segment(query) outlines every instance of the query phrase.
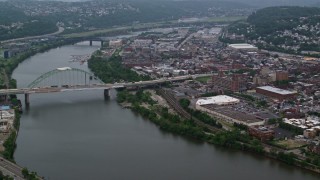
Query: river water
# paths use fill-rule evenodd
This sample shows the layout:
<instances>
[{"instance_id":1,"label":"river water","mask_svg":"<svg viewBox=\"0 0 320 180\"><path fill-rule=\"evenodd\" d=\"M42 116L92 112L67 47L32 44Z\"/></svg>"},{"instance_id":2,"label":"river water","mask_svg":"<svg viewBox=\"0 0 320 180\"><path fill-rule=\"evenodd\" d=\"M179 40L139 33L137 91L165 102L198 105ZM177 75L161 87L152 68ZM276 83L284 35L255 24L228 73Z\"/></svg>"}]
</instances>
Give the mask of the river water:
<instances>
[{"instance_id":1,"label":"river water","mask_svg":"<svg viewBox=\"0 0 320 180\"><path fill-rule=\"evenodd\" d=\"M81 179L140 179L178 179L188 180L198 179L204 180L208 179L221 180L237 179L242 180L252 179L267 180L271 179L278 180L284 179L297 180L318 180L319 176L295 167L288 166L282 163L243 152L225 149L206 144L193 141L161 131L155 125L126 109L121 108L116 102L114 96L109 100L104 100L102 89L90 91L68 92L52 94L39 94L30 96L30 110L23 113L21 119L21 123L15 155L15 159L18 164L36 172L47 179L62 180ZM77 55L90 54L100 46L89 46L88 41L74 45L69 45L54 49L34 56L21 63L12 75L17 81L19 87L25 87L31 82L42 74L56 68L68 66L88 70L86 64L81 65L74 62L69 62L71 55Z\"/></svg>"}]
</instances>

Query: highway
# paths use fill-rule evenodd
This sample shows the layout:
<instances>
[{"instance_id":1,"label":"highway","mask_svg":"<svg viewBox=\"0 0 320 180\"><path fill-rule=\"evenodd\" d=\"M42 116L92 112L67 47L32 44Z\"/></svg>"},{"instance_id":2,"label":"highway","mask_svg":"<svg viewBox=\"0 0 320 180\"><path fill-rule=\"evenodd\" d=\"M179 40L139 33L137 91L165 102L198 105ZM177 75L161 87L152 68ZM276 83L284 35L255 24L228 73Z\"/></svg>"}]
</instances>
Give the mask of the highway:
<instances>
[{"instance_id":1,"label":"highway","mask_svg":"<svg viewBox=\"0 0 320 180\"><path fill-rule=\"evenodd\" d=\"M0 170L2 171L4 175L8 175L12 177L14 177L15 180L24 180L22 173L22 170L23 168L5 159L1 157L0 158Z\"/></svg>"},{"instance_id":2,"label":"highway","mask_svg":"<svg viewBox=\"0 0 320 180\"><path fill-rule=\"evenodd\" d=\"M64 29L63 27L57 27L59 28L58 31L57 31L53 33L41 35L35 36L30 36L21 38L11 39L3 41L0 42L0 44L7 43L9 43L17 41L27 40L41 38L47 38L45 37L56 35L61 33L65 30Z\"/></svg>"}]
</instances>

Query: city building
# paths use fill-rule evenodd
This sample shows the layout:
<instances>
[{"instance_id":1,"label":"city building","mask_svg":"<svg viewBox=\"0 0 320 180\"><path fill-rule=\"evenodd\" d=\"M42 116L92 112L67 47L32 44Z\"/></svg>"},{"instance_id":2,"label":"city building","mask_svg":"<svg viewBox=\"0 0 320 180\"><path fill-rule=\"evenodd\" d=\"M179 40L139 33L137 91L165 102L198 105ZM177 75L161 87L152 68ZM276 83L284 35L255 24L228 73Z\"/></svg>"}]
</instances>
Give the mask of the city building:
<instances>
[{"instance_id":1,"label":"city building","mask_svg":"<svg viewBox=\"0 0 320 180\"><path fill-rule=\"evenodd\" d=\"M244 43L240 43L242 44L229 44L228 48L229 47L233 49L240 50L258 50L258 48L252 45Z\"/></svg>"},{"instance_id":2,"label":"city building","mask_svg":"<svg viewBox=\"0 0 320 180\"><path fill-rule=\"evenodd\" d=\"M116 40L110 40L109 42L109 46L113 48L117 48L121 46L122 46L122 40L120 39Z\"/></svg>"},{"instance_id":3,"label":"city building","mask_svg":"<svg viewBox=\"0 0 320 180\"><path fill-rule=\"evenodd\" d=\"M248 132L250 135L255 137L262 141L266 141L271 139L273 138L275 134L274 130L271 129L267 127L261 126L252 126L248 128Z\"/></svg>"},{"instance_id":4,"label":"city building","mask_svg":"<svg viewBox=\"0 0 320 180\"><path fill-rule=\"evenodd\" d=\"M294 99L297 93L295 92L286 90L273 87L269 86L261 86L256 88L256 92L263 95L268 96L268 97L278 99L280 101L291 99Z\"/></svg>"},{"instance_id":5,"label":"city building","mask_svg":"<svg viewBox=\"0 0 320 180\"><path fill-rule=\"evenodd\" d=\"M234 74L231 76L226 76L221 70L219 73L212 76L212 82L214 86L223 90L229 90L233 92L241 92L246 90L246 84L241 74Z\"/></svg>"},{"instance_id":6,"label":"city building","mask_svg":"<svg viewBox=\"0 0 320 180\"><path fill-rule=\"evenodd\" d=\"M237 110L237 108L232 106L239 104L240 100L232 97L223 95L218 95L220 96L216 96L205 98L200 98L196 103L196 109L210 114L216 118L233 124L234 123L246 125L246 126L263 125L265 121L261 118L258 118L256 115L243 112Z\"/></svg>"},{"instance_id":7,"label":"city building","mask_svg":"<svg viewBox=\"0 0 320 180\"><path fill-rule=\"evenodd\" d=\"M276 71L276 81L287 81L288 79L288 72L286 71Z\"/></svg>"},{"instance_id":8,"label":"city building","mask_svg":"<svg viewBox=\"0 0 320 180\"><path fill-rule=\"evenodd\" d=\"M236 104L240 102L240 100L226 95L220 95L216 96L203 98L198 99L197 103L196 101L196 106L207 105L211 104L214 105L218 105L223 106L228 105L232 105Z\"/></svg>"},{"instance_id":9,"label":"city building","mask_svg":"<svg viewBox=\"0 0 320 180\"><path fill-rule=\"evenodd\" d=\"M283 122L299 128L300 128L307 131L305 131L306 136L313 136L310 134L320 132L320 121L318 117L312 116L310 116L306 118L300 118L298 119L294 118L290 119L286 118L283 119Z\"/></svg>"},{"instance_id":10,"label":"city building","mask_svg":"<svg viewBox=\"0 0 320 180\"><path fill-rule=\"evenodd\" d=\"M0 132L3 133L8 133L9 131L13 126L14 119L15 117L15 113L13 109L9 109L11 108L8 106L0 106Z\"/></svg>"}]
</instances>

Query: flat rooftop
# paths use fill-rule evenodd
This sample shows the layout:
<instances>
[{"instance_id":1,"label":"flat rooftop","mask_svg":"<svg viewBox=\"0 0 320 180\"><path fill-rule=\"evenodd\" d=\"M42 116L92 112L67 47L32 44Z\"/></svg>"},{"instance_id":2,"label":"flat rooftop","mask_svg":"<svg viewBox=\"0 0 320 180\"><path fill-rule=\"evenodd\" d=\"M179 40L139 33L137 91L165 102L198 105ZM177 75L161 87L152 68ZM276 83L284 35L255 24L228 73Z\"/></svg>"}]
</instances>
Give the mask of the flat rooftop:
<instances>
[{"instance_id":1,"label":"flat rooftop","mask_svg":"<svg viewBox=\"0 0 320 180\"><path fill-rule=\"evenodd\" d=\"M284 95L286 95L295 94L296 92L286 90L277 88L270 86L260 86L262 87L257 87L257 89L260 89L268 91L279 94Z\"/></svg>"},{"instance_id":2,"label":"flat rooftop","mask_svg":"<svg viewBox=\"0 0 320 180\"><path fill-rule=\"evenodd\" d=\"M223 95L217 95L219 96L214 96L205 98L201 98L195 103L198 105L206 105L210 104L215 105L213 104L218 105L223 105L239 103L240 101L240 100L229 96Z\"/></svg>"},{"instance_id":3,"label":"flat rooftop","mask_svg":"<svg viewBox=\"0 0 320 180\"><path fill-rule=\"evenodd\" d=\"M236 49L256 49L258 48L250 44L242 43L240 44L231 44L228 46Z\"/></svg>"},{"instance_id":4,"label":"flat rooftop","mask_svg":"<svg viewBox=\"0 0 320 180\"><path fill-rule=\"evenodd\" d=\"M219 107L212 105L205 105L201 107L203 107L212 111L222 114L231 118L236 119L239 121L241 121L249 124L264 121L262 120L257 118L255 115L247 113L236 111L236 110L224 107Z\"/></svg>"}]
</instances>

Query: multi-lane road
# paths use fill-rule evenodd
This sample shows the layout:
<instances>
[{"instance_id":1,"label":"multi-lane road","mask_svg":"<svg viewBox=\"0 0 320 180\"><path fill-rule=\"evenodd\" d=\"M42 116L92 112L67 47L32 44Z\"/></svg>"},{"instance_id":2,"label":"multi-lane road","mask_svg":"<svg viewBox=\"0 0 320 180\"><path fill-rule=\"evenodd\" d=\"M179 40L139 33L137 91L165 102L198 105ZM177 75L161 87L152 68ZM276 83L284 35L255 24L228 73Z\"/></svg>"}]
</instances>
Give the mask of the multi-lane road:
<instances>
[{"instance_id":1,"label":"multi-lane road","mask_svg":"<svg viewBox=\"0 0 320 180\"><path fill-rule=\"evenodd\" d=\"M63 32L64 30L64 28L62 27L58 27L58 31L57 31L53 33L41 35L35 36L31 36L20 38L12 39L1 41L0 40L0 44L7 43L11 43L17 41L28 40L32 39L45 38L51 36L57 35Z\"/></svg>"},{"instance_id":2,"label":"multi-lane road","mask_svg":"<svg viewBox=\"0 0 320 180\"><path fill-rule=\"evenodd\" d=\"M14 177L15 180L24 180L22 173L22 170L23 168L1 157L0 158L0 169L4 175L7 175L11 177Z\"/></svg>"}]
</instances>

